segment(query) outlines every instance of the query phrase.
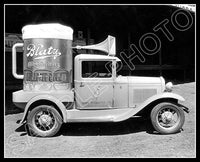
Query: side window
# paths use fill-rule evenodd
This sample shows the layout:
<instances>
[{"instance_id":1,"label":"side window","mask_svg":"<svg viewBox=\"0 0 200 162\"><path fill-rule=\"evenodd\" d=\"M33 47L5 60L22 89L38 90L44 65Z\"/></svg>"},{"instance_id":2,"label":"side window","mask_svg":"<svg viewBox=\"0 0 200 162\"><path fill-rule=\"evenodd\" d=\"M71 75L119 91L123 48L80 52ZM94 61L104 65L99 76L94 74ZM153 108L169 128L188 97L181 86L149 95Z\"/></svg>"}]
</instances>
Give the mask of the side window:
<instances>
[{"instance_id":1,"label":"side window","mask_svg":"<svg viewBox=\"0 0 200 162\"><path fill-rule=\"evenodd\" d=\"M112 61L82 61L82 77L85 78L111 78L112 76Z\"/></svg>"}]
</instances>

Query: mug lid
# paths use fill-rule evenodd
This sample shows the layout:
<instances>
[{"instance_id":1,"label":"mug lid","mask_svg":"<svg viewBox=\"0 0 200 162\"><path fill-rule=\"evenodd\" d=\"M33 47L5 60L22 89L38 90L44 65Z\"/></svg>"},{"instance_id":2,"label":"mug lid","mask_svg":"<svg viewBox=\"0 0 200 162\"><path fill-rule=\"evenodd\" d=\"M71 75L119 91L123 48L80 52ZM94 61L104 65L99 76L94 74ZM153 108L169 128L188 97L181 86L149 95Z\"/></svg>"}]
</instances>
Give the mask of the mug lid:
<instances>
[{"instance_id":1,"label":"mug lid","mask_svg":"<svg viewBox=\"0 0 200 162\"><path fill-rule=\"evenodd\" d=\"M40 38L49 38L64 39L73 40L73 29L71 27L59 24L60 23L49 23L45 24L41 24L27 25L22 28L22 37L23 39Z\"/></svg>"}]
</instances>

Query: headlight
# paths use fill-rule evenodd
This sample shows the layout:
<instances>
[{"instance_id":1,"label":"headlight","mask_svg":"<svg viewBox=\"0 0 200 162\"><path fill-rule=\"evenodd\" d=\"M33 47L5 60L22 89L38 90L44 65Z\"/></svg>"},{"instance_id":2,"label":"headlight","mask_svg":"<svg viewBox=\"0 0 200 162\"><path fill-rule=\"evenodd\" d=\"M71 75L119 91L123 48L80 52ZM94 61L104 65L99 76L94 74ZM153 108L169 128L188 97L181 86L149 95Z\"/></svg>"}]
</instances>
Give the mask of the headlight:
<instances>
[{"instance_id":1,"label":"headlight","mask_svg":"<svg viewBox=\"0 0 200 162\"><path fill-rule=\"evenodd\" d=\"M170 92L172 91L173 86L172 82L168 82L165 86L165 91Z\"/></svg>"}]
</instances>

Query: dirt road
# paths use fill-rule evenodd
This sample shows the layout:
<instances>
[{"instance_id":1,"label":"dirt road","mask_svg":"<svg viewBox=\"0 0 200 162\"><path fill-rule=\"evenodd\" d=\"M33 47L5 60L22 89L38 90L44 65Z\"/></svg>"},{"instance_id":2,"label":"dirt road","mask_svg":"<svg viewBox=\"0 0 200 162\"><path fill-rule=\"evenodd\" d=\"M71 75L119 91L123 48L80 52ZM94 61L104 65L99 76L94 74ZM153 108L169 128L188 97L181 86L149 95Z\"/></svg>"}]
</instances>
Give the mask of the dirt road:
<instances>
[{"instance_id":1,"label":"dirt road","mask_svg":"<svg viewBox=\"0 0 200 162\"><path fill-rule=\"evenodd\" d=\"M56 137L46 138L31 137L26 134L24 127L16 123L22 117L23 113L9 114L5 116L4 141L4 156L7 157L130 157L134 158L137 157L178 157L196 157L196 120L195 83L188 83L184 84L175 85L173 92L180 94L187 100L183 103L181 103L190 108L190 113L185 115L186 117L182 132L171 135L159 135L155 133L151 127L150 121L139 118L132 118L122 122L116 123L78 123L64 124L61 129L60 133Z\"/></svg>"}]
</instances>

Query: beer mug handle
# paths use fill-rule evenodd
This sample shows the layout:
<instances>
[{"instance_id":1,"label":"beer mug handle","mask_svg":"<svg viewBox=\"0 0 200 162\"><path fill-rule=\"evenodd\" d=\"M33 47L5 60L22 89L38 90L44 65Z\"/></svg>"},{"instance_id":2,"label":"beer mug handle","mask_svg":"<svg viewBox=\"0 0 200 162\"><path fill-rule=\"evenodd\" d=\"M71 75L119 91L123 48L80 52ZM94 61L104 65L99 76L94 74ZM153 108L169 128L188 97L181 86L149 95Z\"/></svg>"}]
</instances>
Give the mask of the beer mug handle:
<instances>
[{"instance_id":1,"label":"beer mug handle","mask_svg":"<svg viewBox=\"0 0 200 162\"><path fill-rule=\"evenodd\" d=\"M16 59L16 48L19 47L23 47L23 43L17 43L13 45L12 50L12 72L13 76L17 79L23 79L24 77L24 75L18 75L17 72L17 68L16 64L17 66Z\"/></svg>"}]
</instances>

